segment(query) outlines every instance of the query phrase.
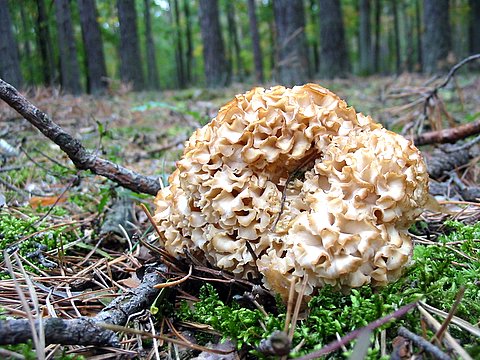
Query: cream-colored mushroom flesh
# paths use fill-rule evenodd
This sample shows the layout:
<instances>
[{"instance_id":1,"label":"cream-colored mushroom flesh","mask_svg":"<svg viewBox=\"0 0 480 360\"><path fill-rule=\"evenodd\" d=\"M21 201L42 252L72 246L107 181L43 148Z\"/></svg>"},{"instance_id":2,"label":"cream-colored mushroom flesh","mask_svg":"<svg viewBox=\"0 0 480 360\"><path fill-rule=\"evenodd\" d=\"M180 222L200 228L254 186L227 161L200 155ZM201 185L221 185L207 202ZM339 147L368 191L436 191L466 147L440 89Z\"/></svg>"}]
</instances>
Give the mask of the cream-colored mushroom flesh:
<instances>
[{"instance_id":1,"label":"cream-colored mushroom flesh","mask_svg":"<svg viewBox=\"0 0 480 360\"><path fill-rule=\"evenodd\" d=\"M266 287L286 297L292 279L307 278L306 295L327 284L340 288L358 287L365 284L383 285L397 278L412 254L412 242L406 231L421 211L428 197L428 177L425 164L419 151L406 138L385 129L369 117L357 112L332 92L318 85L308 84L290 89L280 86L269 89L255 88L223 106L212 121L191 136L169 184L157 194L155 218L161 233L160 241L167 251L175 257L192 256L219 269L228 270L240 278L261 277ZM297 281L297 292L301 284Z\"/></svg>"}]
</instances>

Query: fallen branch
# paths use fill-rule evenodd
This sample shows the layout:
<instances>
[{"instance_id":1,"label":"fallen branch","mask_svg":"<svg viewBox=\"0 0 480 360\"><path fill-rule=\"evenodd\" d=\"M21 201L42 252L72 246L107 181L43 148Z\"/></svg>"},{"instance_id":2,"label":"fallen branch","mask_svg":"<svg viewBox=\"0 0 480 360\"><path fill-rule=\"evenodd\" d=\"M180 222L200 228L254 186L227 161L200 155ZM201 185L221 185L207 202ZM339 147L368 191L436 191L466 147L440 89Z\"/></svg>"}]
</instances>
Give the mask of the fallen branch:
<instances>
[{"instance_id":1,"label":"fallen branch","mask_svg":"<svg viewBox=\"0 0 480 360\"><path fill-rule=\"evenodd\" d=\"M103 176L113 181L122 186L138 193L143 193L152 195L156 195L160 188L160 184L157 178L144 176L105 159L99 157L85 149L81 142L73 137L58 125L53 122L48 116L33 105L11 85L0 79L0 98L3 100L63 150L72 161L77 169L82 170L89 170L98 175Z\"/></svg>"},{"instance_id":2,"label":"fallen branch","mask_svg":"<svg viewBox=\"0 0 480 360\"><path fill-rule=\"evenodd\" d=\"M404 327L400 327L398 334L404 338L408 339L414 344L432 355L435 359L442 360L451 360L451 358L437 347L429 342L429 341L413 333Z\"/></svg>"},{"instance_id":3,"label":"fallen branch","mask_svg":"<svg viewBox=\"0 0 480 360\"><path fill-rule=\"evenodd\" d=\"M145 274L140 285L136 288L118 297L94 317L83 317L75 319L66 319L54 318L42 319L46 344L77 345L86 345L120 347L120 343L116 333L101 326L101 324L125 325L131 315L148 308L154 301L160 290L156 289L154 285L161 283L163 279L158 268L150 267ZM0 320L0 345L6 345L22 343L33 338L30 324L27 319L16 319L12 320ZM38 333L38 320L35 320L35 327Z\"/></svg>"},{"instance_id":4,"label":"fallen branch","mask_svg":"<svg viewBox=\"0 0 480 360\"><path fill-rule=\"evenodd\" d=\"M426 132L415 136L407 136L407 138L411 139L417 147L418 146L438 143L454 143L467 137L479 134L480 132L480 119L471 123L469 123L452 128L444 129L443 130Z\"/></svg>"}]
</instances>

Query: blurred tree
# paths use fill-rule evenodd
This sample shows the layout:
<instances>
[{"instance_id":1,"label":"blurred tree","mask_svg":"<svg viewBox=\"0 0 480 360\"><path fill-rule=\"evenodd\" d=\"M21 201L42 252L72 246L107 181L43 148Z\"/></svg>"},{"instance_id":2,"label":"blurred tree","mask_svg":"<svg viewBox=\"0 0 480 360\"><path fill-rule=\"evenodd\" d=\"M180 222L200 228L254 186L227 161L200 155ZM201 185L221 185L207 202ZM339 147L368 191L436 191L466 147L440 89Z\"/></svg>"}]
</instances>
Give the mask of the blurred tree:
<instances>
[{"instance_id":1,"label":"blurred tree","mask_svg":"<svg viewBox=\"0 0 480 360\"><path fill-rule=\"evenodd\" d=\"M222 34L219 19L218 0L199 0L199 16L203 48L204 70L206 81L206 85L209 87L219 87L229 85L228 76Z\"/></svg>"},{"instance_id":2,"label":"blurred tree","mask_svg":"<svg viewBox=\"0 0 480 360\"><path fill-rule=\"evenodd\" d=\"M192 74L193 52L192 29L189 2L191 0L184 0L183 6L185 18L185 24L186 46L186 57L185 68L185 77L186 83L190 84L192 80Z\"/></svg>"},{"instance_id":3,"label":"blurred tree","mask_svg":"<svg viewBox=\"0 0 480 360\"><path fill-rule=\"evenodd\" d=\"M382 4L381 0L375 0L375 11L374 15L375 19L375 36L374 51L373 53L374 57L373 61L374 65L374 73L380 73L380 54L381 32L381 20Z\"/></svg>"},{"instance_id":4,"label":"blurred tree","mask_svg":"<svg viewBox=\"0 0 480 360\"><path fill-rule=\"evenodd\" d=\"M31 47L30 40L27 35L29 31L29 27L27 24L27 17L25 13L25 7L20 5L20 13L22 26L22 30L24 38L23 44L23 48L25 52L24 57L29 60L26 63L28 71L26 78L28 83L34 83L34 71L33 62L31 61L32 57L32 52Z\"/></svg>"},{"instance_id":5,"label":"blurred tree","mask_svg":"<svg viewBox=\"0 0 480 360\"><path fill-rule=\"evenodd\" d=\"M250 32L252 40L252 44L254 59L255 70L256 80L259 84L264 82L263 63L262 49L261 49L259 32L258 29L256 13L255 0L248 0L248 6L249 22Z\"/></svg>"},{"instance_id":6,"label":"blurred tree","mask_svg":"<svg viewBox=\"0 0 480 360\"><path fill-rule=\"evenodd\" d=\"M17 44L12 30L12 26L7 0L0 0L0 74L0 78L18 88L22 87L23 83L23 78L21 72Z\"/></svg>"},{"instance_id":7,"label":"blurred tree","mask_svg":"<svg viewBox=\"0 0 480 360\"><path fill-rule=\"evenodd\" d=\"M416 28L417 42L416 46L417 50L417 60L418 72L421 68L422 64L422 20L420 8L420 1L422 0L415 0L415 8Z\"/></svg>"},{"instance_id":8,"label":"blurred tree","mask_svg":"<svg viewBox=\"0 0 480 360\"><path fill-rule=\"evenodd\" d=\"M424 30L422 45L423 45L423 61L422 68L425 73L433 73L441 69L446 66L446 59L449 53L451 47L450 34L449 11L449 0L424 0L424 12L423 16L425 29Z\"/></svg>"},{"instance_id":9,"label":"blurred tree","mask_svg":"<svg viewBox=\"0 0 480 360\"><path fill-rule=\"evenodd\" d=\"M55 0L54 2L56 15L58 44L59 48L60 68L60 81L62 89L67 92L76 95L82 93L82 88L80 82L80 73L77 56L77 50L74 35L71 17L70 4L69 0Z\"/></svg>"},{"instance_id":10,"label":"blurred tree","mask_svg":"<svg viewBox=\"0 0 480 360\"><path fill-rule=\"evenodd\" d=\"M309 18L313 31L313 39L308 41L311 45L311 49L312 57L313 61L310 61L310 76L312 76L319 71L319 55L318 34L317 20L319 19L317 8L318 4L316 0L310 0L309 5Z\"/></svg>"},{"instance_id":11,"label":"blurred tree","mask_svg":"<svg viewBox=\"0 0 480 360\"><path fill-rule=\"evenodd\" d=\"M303 0L298 0L294 1L288 0L274 0L273 4L276 34L277 35L276 42L278 57L277 61L278 81L286 86L300 85L306 82L308 69L308 53L306 44L305 29L305 18Z\"/></svg>"},{"instance_id":12,"label":"blurred tree","mask_svg":"<svg viewBox=\"0 0 480 360\"><path fill-rule=\"evenodd\" d=\"M137 20L135 4L135 0L117 0L117 6L120 31L120 72L121 80L128 83L132 83L134 91L138 91L144 89L144 79L139 47L139 40L137 30Z\"/></svg>"},{"instance_id":13,"label":"blurred tree","mask_svg":"<svg viewBox=\"0 0 480 360\"><path fill-rule=\"evenodd\" d=\"M181 25L180 20L180 15L178 3L178 0L171 0L170 3L170 10L173 15L174 21L174 25L176 34L175 38L176 42L175 53L177 74L178 88L185 88L186 84L184 63L183 59L184 59L182 39Z\"/></svg>"},{"instance_id":14,"label":"blurred tree","mask_svg":"<svg viewBox=\"0 0 480 360\"><path fill-rule=\"evenodd\" d=\"M104 92L108 85L105 59L101 34L99 25L97 21L98 15L97 9L95 4L95 0L78 0L78 4L82 31L82 35L85 53L84 59L85 57L87 84L87 91L92 94L98 94Z\"/></svg>"},{"instance_id":15,"label":"blurred tree","mask_svg":"<svg viewBox=\"0 0 480 360\"><path fill-rule=\"evenodd\" d=\"M37 33L38 47L40 51L40 55L42 60L42 67L44 78L44 84L52 86L56 82L55 75L55 64L52 45L51 40L47 13L46 10L44 0L37 0L36 2L38 11L37 16Z\"/></svg>"},{"instance_id":16,"label":"blurred tree","mask_svg":"<svg viewBox=\"0 0 480 360\"><path fill-rule=\"evenodd\" d=\"M151 21L150 6L150 0L144 0L144 9L145 31L145 45L146 51L147 73L147 87L152 90L159 89L159 77L156 58L155 53L155 47L153 38L152 33Z\"/></svg>"},{"instance_id":17,"label":"blurred tree","mask_svg":"<svg viewBox=\"0 0 480 360\"><path fill-rule=\"evenodd\" d=\"M241 54L237 29L237 22L235 12L234 1L227 1L226 4L227 21L228 27L228 40L227 45L229 66L229 71L231 75L235 74L239 81L243 81L243 64Z\"/></svg>"},{"instance_id":18,"label":"blurred tree","mask_svg":"<svg viewBox=\"0 0 480 360\"><path fill-rule=\"evenodd\" d=\"M345 39L342 11L340 2L335 0L319 0L320 16L320 44L321 48L320 63L320 75L326 78L331 78L346 75L349 71L349 62Z\"/></svg>"},{"instance_id":19,"label":"blurred tree","mask_svg":"<svg viewBox=\"0 0 480 360\"><path fill-rule=\"evenodd\" d=\"M360 0L359 3L359 49L360 59L359 70L361 75L367 75L371 73L372 69L371 27L370 16L371 10L371 0Z\"/></svg>"},{"instance_id":20,"label":"blurred tree","mask_svg":"<svg viewBox=\"0 0 480 360\"><path fill-rule=\"evenodd\" d=\"M469 30L469 50L471 54L480 53L480 0L469 0L470 13Z\"/></svg>"},{"instance_id":21,"label":"blurred tree","mask_svg":"<svg viewBox=\"0 0 480 360\"><path fill-rule=\"evenodd\" d=\"M395 56L396 74L400 74L402 70L402 63L401 54L400 39L399 18L398 13L397 0L391 0L393 18L394 22L394 26L393 31L395 46Z\"/></svg>"}]
</instances>

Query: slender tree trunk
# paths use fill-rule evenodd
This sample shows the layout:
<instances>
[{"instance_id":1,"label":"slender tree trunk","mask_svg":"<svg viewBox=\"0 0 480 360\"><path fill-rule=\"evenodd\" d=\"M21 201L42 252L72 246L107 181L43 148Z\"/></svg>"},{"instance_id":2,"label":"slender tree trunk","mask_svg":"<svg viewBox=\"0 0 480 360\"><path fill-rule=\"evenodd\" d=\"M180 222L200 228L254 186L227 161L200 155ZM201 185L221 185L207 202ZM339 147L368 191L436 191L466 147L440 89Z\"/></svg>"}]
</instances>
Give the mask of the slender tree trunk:
<instances>
[{"instance_id":1,"label":"slender tree trunk","mask_svg":"<svg viewBox=\"0 0 480 360\"><path fill-rule=\"evenodd\" d=\"M250 32L252 40L253 51L255 68L256 80L259 83L264 83L263 62L262 50L260 44L260 38L258 28L256 13L255 4L255 0L248 0L248 8L249 20Z\"/></svg>"},{"instance_id":2,"label":"slender tree trunk","mask_svg":"<svg viewBox=\"0 0 480 360\"><path fill-rule=\"evenodd\" d=\"M413 22L412 17L407 14L407 9L408 5L404 4L404 8L402 12L403 16L403 20L405 25L406 51L406 67L409 72L413 72L414 68L415 51L414 46L414 26Z\"/></svg>"},{"instance_id":3,"label":"slender tree trunk","mask_svg":"<svg viewBox=\"0 0 480 360\"><path fill-rule=\"evenodd\" d=\"M360 75L367 75L371 73L372 65L371 37L370 14L370 10L371 0L360 0L359 7L360 18L359 39L360 47L359 45L360 61Z\"/></svg>"},{"instance_id":4,"label":"slender tree trunk","mask_svg":"<svg viewBox=\"0 0 480 360\"><path fill-rule=\"evenodd\" d=\"M78 0L78 2L84 47L85 51L85 60L87 76L87 89L90 94L100 94L104 92L108 85L105 59L101 34L99 25L97 21L98 15L94 0Z\"/></svg>"},{"instance_id":5,"label":"slender tree trunk","mask_svg":"<svg viewBox=\"0 0 480 360\"><path fill-rule=\"evenodd\" d=\"M144 89L144 80L142 64L140 54L137 27L137 18L134 0L117 0L118 15L120 31L120 73L122 81L129 83L132 83L134 90L138 91Z\"/></svg>"},{"instance_id":6,"label":"slender tree trunk","mask_svg":"<svg viewBox=\"0 0 480 360\"><path fill-rule=\"evenodd\" d=\"M185 20L186 49L185 76L186 83L189 84L192 82L193 52L192 31L192 28L190 12L189 3L190 0L184 0L183 7L184 8Z\"/></svg>"},{"instance_id":7,"label":"slender tree trunk","mask_svg":"<svg viewBox=\"0 0 480 360\"><path fill-rule=\"evenodd\" d=\"M336 0L319 0L320 16L320 32L321 54L320 73L322 77L330 78L344 76L349 72L349 62L345 38L342 12L340 2Z\"/></svg>"},{"instance_id":8,"label":"slender tree trunk","mask_svg":"<svg viewBox=\"0 0 480 360\"><path fill-rule=\"evenodd\" d=\"M315 35L312 45L312 54L313 64L311 64L312 71L311 75L318 73L319 69L319 44ZM314 34L318 34L318 28L317 24L318 16L318 11L315 11L315 6L319 4L317 4L316 0L310 0L309 6L310 8L309 15L310 13L310 21L312 25Z\"/></svg>"},{"instance_id":9,"label":"slender tree trunk","mask_svg":"<svg viewBox=\"0 0 480 360\"><path fill-rule=\"evenodd\" d=\"M219 19L218 2L217 0L199 0L199 13L201 33L203 45L204 73L205 72L206 83L208 87L221 87L228 84L228 77L226 64L224 47Z\"/></svg>"},{"instance_id":10,"label":"slender tree trunk","mask_svg":"<svg viewBox=\"0 0 480 360\"><path fill-rule=\"evenodd\" d=\"M424 0L424 19L425 29L423 39L423 64L422 68L425 73L433 73L447 66L445 62L451 47L450 35L449 12L449 0Z\"/></svg>"},{"instance_id":11,"label":"slender tree trunk","mask_svg":"<svg viewBox=\"0 0 480 360\"><path fill-rule=\"evenodd\" d=\"M80 73L77 56L77 50L73 30L69 0L56 0L54 1L56 13L57 31L60 60L61 85L63 90L69 93L76 95L80 94L83 91L80 83Z\"/></svg>"},{"instance_id":12,"label":"slender tree trunk","mask_svg":"<svg viewBox=\"0 0 480 360\"><path fill-rule=\"evenodd\" d=\"M480 0L469 0L470 11L469 32L469 51L471 54L480 53Z\"/></svg>"},{"instance_id":13,"label":"slender tree trunk","mask_svg":"<svg viewBox=\"0 0 480 360\"><path fill-rule=\"evenodd\" d=\"M243 81L243 66L237 30L237 25L235 11L234 2L230 1L227 1L227 18L229 38L229 42L233 45L232 58L232 64L235 63L235 70L236 68L235 74L238 78L239 81ZM235 59L235 62L233 62L233 59Z\"/></svg>"},{"instance_id":14,"label":"slender tree trunk","mask_svg":"<svg viewBox=\"0 0 480 360\"><path fill-rule=\"evenodd\" d=\"M300 85L306 82L308 70L308 55L305 33L305 17L303 4L303 0L294 1L286 0L274 0L273 5L277 39L278 57L277 64L279 72L279 80L282 84L287 86Z\"/></svg>"},{"instance_id":15,"label":"slender tree trunk","mask_svg":"<svg viewBox=\"0 0 480 360\"><path fill-rule=\"evenodd\" d=\"M38 9L37 24L38 43L42 62L42 66L44 77L44 83L51 86L55 83L55 64L53 56L53 52L48 23L47 13L46 12L44 0L37 0L37 11Z\"/></svg>"},{"instance_id":16,"label":"slender tree trunk","mask_svg":"<svg viewBox=\"0 0 480 360\"><path fill-rule=\"evenodd\" d=\"M185 71L183 57L183 51L182 36L180 20L180 15L178 3L178 0L173 0L174 20L174 24L176 31L176 50L175 48L176 62L177 74L178 84L180 88L184 88L186 85L185 75Z\"/></svg>"},{"instance_id":17,"label":"slender tree trunk","mask_svg":"<svg viewBox=\"0 0 480 360\"><path fill-rule=\"evenodd\" d=\"M394 33L395 49L396 73L399 74L402 72L402 61L401 56L400 39L399 26L398 15L397 0L392 0L392 8L394 23Z\"/></svg>"},{"instance_id":18,"label":"slender tree trunk","mask_svg":"<svg viewBox=\"0 0 480 360\"><path fill-rule=\"evenodd\" d=\"M382 5L381 0L375 0L375 35L374 58L374 69L375 73L379 73L380 71L380 49L381 37L380 39L381 33L381 17Z\"/></svg>"},{"instance_id":19,"label":"slender tree trunk","mask_svg":"<svg viewBox=\"0 0 480 360\"><path fill-rule=\"evenodd\" d=\"M20 10L22 26L22 30L24 34L27 34L29 30L28 31L27 18L25 12L24 6L20 6ZM33 84L35 76L34 75L33 62L29 60L27 62L28 74L28 78L27 83L29 83ZM32 59L32 53L30 41L28 38L24 41L25 57L28 59Z\"/></svg>"},{"instance_id":20,"label":"slender tree trunk","mask_svg":"<svg viewBox=\"0 0 480 360\"><path fill-rule=\"evenodd\" d=\"M278 42L278 38L276 30L274 14L269 22L269 26L270 30L269 33L270 53L269 60L270 70L271 74L275 74L276 70L276 61L279 57L278 52L279 47L277 43ZM268 0L267 6L269 11L273 12L273 0Z\"/></svg>"},{"instance_id":21,"label":"slender tree trunk","mask_svg":"<svg viewBox=\"0 0 480 360\"><path fill-rule=\"evenodd\" d=\"M423 62L422 59L422 37L421 22L422 20L420 8L420 0L416 0L415 3L415 7L416 29L416 37L417 45L416 43L417 51L417 64L418 70L416 71L420 71Z\"/></svg>"},{"instance_id":22,"label":"slender tree trunk","mask_svg":"<svg viewBox=\"0 0 480 360\"><path fill-rule=\"evenodd\" d=\"M159 89L159 77L156 59L154 42L152 34L151 20L150 7L150 0L144 0L144 9L145 31L145 45L146 51L147 73L147 85L149 89Z\"/></svg>"},{"instance_id":23,"label":"slender tree trunk","mask_svg":"<svg viewBox=\"0 0 480 360\"><path fill-rule=\"evenodd\" d=\"M0 77L7 82L17 87L21 87L23 84L23 78L21 72L17 44L12 29L12 24L9 12L7 0L0 0L0 73Z\"/></svg>"}]
</instances>

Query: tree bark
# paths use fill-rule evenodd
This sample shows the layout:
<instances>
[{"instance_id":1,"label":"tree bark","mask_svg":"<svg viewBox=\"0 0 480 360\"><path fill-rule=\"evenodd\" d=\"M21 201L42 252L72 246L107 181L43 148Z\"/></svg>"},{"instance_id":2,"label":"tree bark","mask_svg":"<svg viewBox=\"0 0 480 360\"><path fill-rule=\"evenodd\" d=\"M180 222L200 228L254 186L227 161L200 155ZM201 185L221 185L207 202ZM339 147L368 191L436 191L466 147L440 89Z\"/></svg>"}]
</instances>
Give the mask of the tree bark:
<instances>
[{"instance_id":1,"label":"tree bark","mask_svg":"<svg viewBox=\"0 0 480 360\"><path fill-rule=\"evenodd\" d=\"M308 55L305 32L305 18L303 0L292 1L290 0L274 0L273 4L276 33L276 43L278 55L277 64L279 82L287 86L301 85L306 82L308 70Z\"/></svg>"},{"instance_id":2,"label":"tree bark","mask_svg":"<svg viewBox=\"0 0 480 360\"><path fill-rule=\"evenodd\" d=\"M243 81L243 64L241 54L237 29L237 24L234 3L235 2L229 1L227 3L227 18L229 38L229 42L233 47L232 56L230 60L232 62L232 71L235 67L234 75L235 74L240 82Z\"/></svg>"},{"instance_id":3,"label":"tree bark","mask_svg":"<svg viewBox=\"0 0 480 360\"><path fill-rule=\"evenodd\" d=\"M12 25L8 7L8 0L0 0L0 72L0 76L6 79L18 87L22 87L23 83L23 79L20 68L18 49L12 29Z\"/></svg>"},{"instance_id":4,"label":"tree bark","mask_svg":"<svg viewBox=\"0 0 480 360\"><path fill-rule=\"evenodd\" d=\"M423 16L425 29L423 36L423 64L422 68L425 73L434 73L446 67L446 59L451 47L449 16L449 0L424 0L424 12Z\"/></svg>"},{"instance_id":5,"label":"tree bark","mask_svg":"<svg viewBox=\"0 0 480 360\"><path fill-rule=\"evenodd\" d=\"M359 5L359 13L360 17L359 22L359 42L360 64L360 75L368 75L371 73L372 65L371 33L370 16L371 0L360 0Z\"/></svg>"},{"instance_id":6,"label":"tree bark","mask_svg":"<svg viewBox=\"0 0 480 360\"><path fill-rule=\"evenodd\" d=\"M416 0L415 3L415 10L416 26L417 54L417 60L418 70L416 71L420 71L423 62L422 57L422 40L421 23L421 19L420 4L420 0Z\"/></svg>"},{"instance_id":7,"label":"tree bark","mask_svg":"<svg viewBox=\"0 0 480 360\"><path fill-rule=\"evenodd\" d=\"M250 32L252 43L254 59L255 70L256 80L260 84L264 82L263 63L263 58L262 51L260 43L260 37L258 29L257 19L256 14L255 0L248 0L248 11Z\"/></svg>"},{"instance_id":8,"label":"tree bark","mask_svg":"<svg viewBox=\"0 0 480 360\"><path fill-rule=\"evenodd\" d=\"M20 12L22 25L22 31L26 34L28 33L29 29L28 25L27 24L27 17L25 13L25 9L22 5L20 8ZM33 84L35 79L33 65L31 61L28 61L27 64L28 71L27 82ZM25 56L28 60L32 58L31 44L29 39L28 38L23 42L25 52ZM21 88L21 84L17 86Z\"/></svg>"},{"instance_id":9,"label":"tree bark","mask_svg":"<svg viewBox=\"0 0 480 360\"><path fill-rule=\"evenodd\" d=\"M61 86L64 91L76 95L80 94L83 91L80 83L80 74L77 56L77 50L74 35L71 17L70 4L69 0L56 0L54 1L56 13L57 33L60 58L60 64Z\"/></svg>"},{"instance_id":10,"label":"tree bark","mask_svg":"<svg viewBox=\"0 0 480 360\"><path fill-rule=\"evenodd\" d=\"M199 16L203 49L204 69L207 87L220 87L228 85L228 77L222 33L219 20L218 0L199 0Z\"/></svg>"},{"instance_id":11,"label":"tree bark","mask_svg":"<svg viewBox=\"0 0 480 360\"><path fill-rule=\"evenodd\" d=\"M137 20L135 4L135 0L117 0L118 15L120 31L120 73L122 81L132 84L135 91L143 90L144 86L144 80L142 64L140 56L139 43L137 29Z\"/></svg>"},{"instance_id":12,"label":"tree bark","mask_svg":"<svg viewBox=\"0 0 480 360\"><path fill-rule=\"evenodd\" d=\"M375 0L375 34L374 57L374 72L379 74L380 70L380 49L381 37L380 39L381 31L381 20L382 4L381 0Z\"/></svg>"},{"instance_id":13,"label":"tree bark","mask_svg":"<svg viewBox=\"0 0 480 360\"><path fill-rule=\"evenodd\" d=\"M127 169L108 160L103 159L85 149L81 142L66 132L59 126L51 121L49 117L38 109L21 95L14 87L0 79L0 98L8 104L39 130L48 138L58 145L68 156L72 161L77 169L82 170L89 170L96 174L103 176L111 180L124 187L136 192L154 195L160 190L160 184L157 178L147 177Z\"/></svg>"},{"instance_id":14,"label":"tree bark","mask_svg":"<svg viewBox=\"0 0 480 360\"><path fill-rule=\"evenodd\" d=\"M401 57L400 38L399 24L398 13L397 0L392 0L391 3L394 22L394 33L395 51L395 55L396 73L399 74L402 72L402 61Z\"/></svg>"},{"instance_id":15,"label":"tree bark","mask_svg":"<svg viewBox=\"0 0 480 360\"><path fill-rule=\"evenodd\" d=\"M340 2L336 0L319 0L320 14L320 37L321 49L320 76L327 78L331 78L345 76L349 71L349 62L345 38L342 12Z\"/></svg>"},{"instance_id":16,"label":"tree bark","mask_svg":"<svg viewBox=\"0 0 480 360\"><path fill-rule=\"evenodd\" d=\"M189 3L190 0L184 0L183 6L184 10L185 18L185 24L186 46L186 51L185 74L185 79L187 84L190 84L192 81L192 75L193 53L192 28L190 12Z\"/></svg>"},{"instance_id":17,"label":"tree bark","mask_svg":"<svg viewBox=\"0 0 480 360\"><path fill-rule=\"evenodd\" d=\"M101 34L99 25L97 21L98 15L94 0L78 0L78 2L84 47L85 51L85 60L87 76L87 89L90 94L100 94L104 92L108 85L105 59Z\"/></svg>"},{"instance_id":18,"label":"tree bark","mask_svg":"<svg viewBox=\"0 0 480 360\"><path fill-rule=\"evenodd\" d=\"M476 0L469 0L470 11L469 28L469 50L471 54L480 53L480 1Z\"/></svg>"},{"instance_id":19,"label":"tree bark","mask_svg":"<svg viewBox=\"0 0 480 360\"><path fill-rule=\"evenodd\" d=\"M37 19L37 23L38 47L40 51L40 55L42 60L42 66L44 78L44 84L51 86L56 82L55 75L55 65L49 27L48 22L47 12L46 12L44 0L37 0L37 8L38 12Z\"/></svg>"},{"instance_id":20,"label":"tree bark","mask_svg":"<svg viewBox=\"0 0 480 360\"><path fill-rule=\"evenodd\" d=\"M156 59L154 42L152 34L151 22L150 5L150 0L144 0L144 9L145 31L145 45L146 51L147 73L147 84L148 88L154 90L159 89L159 77Z\"/></svg>"},{"instance_id":21,"label":"tree bark","mask_svg":"<svg viewBox=\"0 0 480 360\"><path fill-rule=\"evenodd\" d=\"M179 88L185 88L186 84L184 63L183 59L184 59L181 27L178 0L173 0L173 9L171 6L171 10L173 13L174 23L176 35L175 34L176 40L176 46L175 50L177 75L178 83Z\"/></svg>"},{"instance_id":22,"label":"tree bark","mask_svg":"<svg viewBox=\"0 0 480 360\"><path fill-rule=\"evenodd\" d=\"M313 76L318 73L319 69L319 50L318 37L314 36L313 40L311 41L312 55L313 63L310 63L311 73L310 71L310 76ZM318 30L317 21L319 17L316 7L318 4L316 0L310 0L309 6L310 8L309 15L310 13L310 21L312 25L313 31L314 34L318 34Z\"/></svg>"}]
</instances>

